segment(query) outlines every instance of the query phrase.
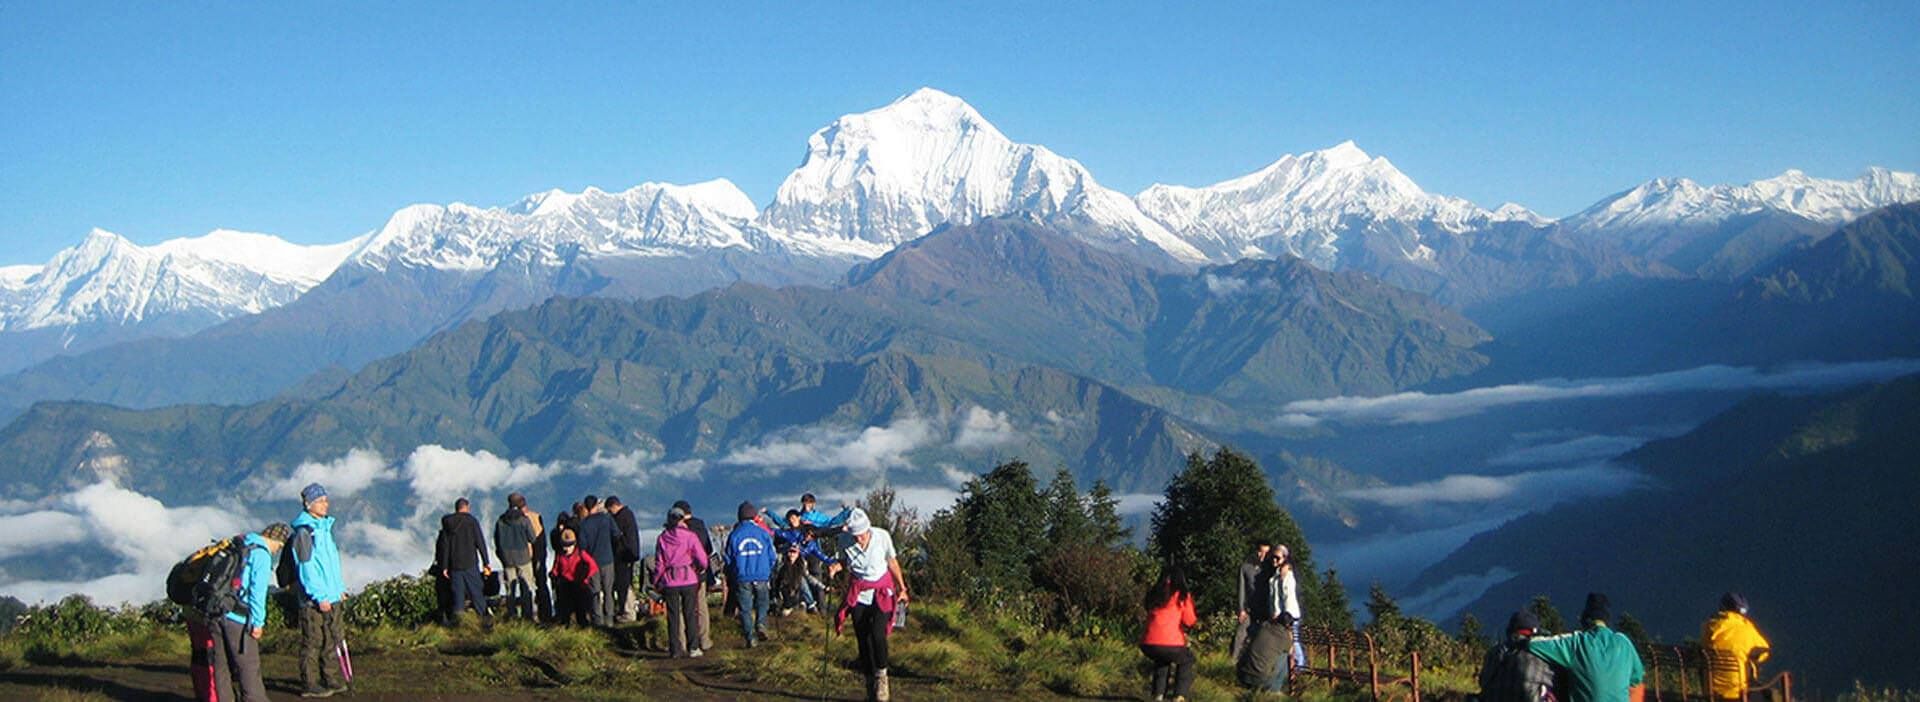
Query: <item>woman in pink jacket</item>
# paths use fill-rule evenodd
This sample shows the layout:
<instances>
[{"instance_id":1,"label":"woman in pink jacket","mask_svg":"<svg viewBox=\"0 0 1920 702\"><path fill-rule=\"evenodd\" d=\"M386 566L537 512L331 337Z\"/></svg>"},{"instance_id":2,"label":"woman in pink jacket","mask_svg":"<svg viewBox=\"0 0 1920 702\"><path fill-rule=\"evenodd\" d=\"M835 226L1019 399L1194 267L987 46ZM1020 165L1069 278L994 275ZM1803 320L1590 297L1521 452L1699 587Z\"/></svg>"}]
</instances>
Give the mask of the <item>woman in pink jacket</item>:
<instances>
[{"instance_id":1,"label":"woman in pink jacket","mask_svg":"<svg viewBox=\"0 0 1920 702\"><path fill-rule=\"evenodd\" d=\"M654 583L665 599L669 628L671 657L699 657L704 654L698 647L688 651L688 636L697 632L697 608L706 606L699 598L701 574L708 568L709 558L697 535L683 524L687 513L676 507L670 511L662 533L657 537Z\"/></svg>"}]
</instances>

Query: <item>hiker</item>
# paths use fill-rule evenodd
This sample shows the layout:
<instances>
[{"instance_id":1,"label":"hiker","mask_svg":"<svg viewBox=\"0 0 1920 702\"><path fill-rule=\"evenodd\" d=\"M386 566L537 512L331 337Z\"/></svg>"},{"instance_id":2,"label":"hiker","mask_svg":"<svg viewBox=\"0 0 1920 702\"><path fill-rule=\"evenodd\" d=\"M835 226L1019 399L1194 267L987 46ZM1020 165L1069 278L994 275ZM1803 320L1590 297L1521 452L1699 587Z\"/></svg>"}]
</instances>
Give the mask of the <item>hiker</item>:
<instances>
[{"instance_id":1,"label":"hiker","mask_svg":"<svg viewBox=\"0 0 1920 702\"><path fill-rule=\"evenodd\" d=\"M703 653L698 636L695 608L704 609L704 603L696 600L699 595L703 571L709 563L708 554L687 524L688 516L685 510L677 506L669 511L663 530L656 540L654 583L666 601L671 657L701 657Z\"/></svg>"},{"instance_id":2,"label":"hiker","mask_svg":"<svg viewBox=\"0 0 1920 702\"><path fill-rule=\"evenodd\" d=\"M467 497L456 499L454 512L443 516L436 558L441 570L441 576L448 581L451 591L451 598L446 615L446 625L455 626L469 601L484 625L491 625L491 615L484 592L483 577L491 573L491 560L487 551L485 538L478 520L470 513L471 505Z\"/></svg>"},{"instance_id":3,"label":"hiker","mask_svg":"<svg viewBox=\"0 0 1920 702\"><path fill-rule=\"evenodd\" d=\"M754 520L759 513L751 502L742 502L737 509L738 520L727 540L727 568L732 581L744 637L748 648L754 648L763 636L762 630L770 603L770 583L774 560L773 538L771 532Z\"/></svg>"},{"instance_id":4,"label":"hiker","mask_svg":"<svg viewBox=\"0 0 1920 702\"><path fill-rule=\"evenodd\" d=\"M335 520L330 514L330 499L323 485L312 483L303 488L300 494L304 510L291 521L291 537L283 560L290 558L294 577L289 578L299 603L298 624L301 633L300 672L304 697L325 697L348 689L340 659L344 643L342 603L345 597L339 554L333 535Z\"/></svg>"},{"instance_id":5,"label":"hiker","mask_svg":"<svg viewBox=\"0 0 1920 702\"><path fill-rule=\"evenodd\" d=\"M787 528L774 530L776 545L786 550L797 550L801 558L796 558L798 574L789 575L790 585L797 584L793 590L782 590L790 595L796 591L809 612L817 611L820 601L825 598L826 585L818 575L819 569L834 560L822 549L812 526L803 520L800 510L790 509L783 515ZM788 599L787 607L791 607L792 600Z\"/></svg>"},{"instance_id":6,"label":"hiker","mask_svg":"<svg viewBox=\"0 0 1920 702\"><path fill-rule=\"evenodd\" d=\"M1256 593L1249 612L1251 623L1247 645L1236 663L1236 675L1240 683L1254 690L1283 690L1288 672L1288 661L1293 642L1292 625L1299 613L1297 593L1287 559L1286 547L1277 545L1269 551L1258 577Z\"/></svg>"},{"instance_id":7,"label":"hiker","mask_svg":"<svg viewBox=\"0 0 1920 702\"><path fill-rule=\"evenodd\" d=\"M1567 697L1570 702L1639 702L1643 691L1644 666L1632 642L1624 635L1610 629L1607 623L1610 617L1609 602L1603 593L1589 593L1581 616L1582 630L1568 634L1532 638L1527 643L1527 650L1567 673Z\"/></svg>"},{"instance_id":8,"label":"hiker","mask_svg":"<svg viewBox=\"0 0 1920 702\"><path fill-rule=\"evenodd\" d=\"M1507 624L1505 639L1489 648L1482 663L1479 681L1481 702L1540 702L1545 699L1552 699L1554 680L1553 671L1546 661L1528 651L1528 641L1535 636L1539 628L1538 617L1529 611L1521 610L1513 613Z\"/></svg>"},{"instance_id":9,"label":"hiker","mask_svg":"<svg viewBox=\"0 0 1920 702\"><path fill-rule=\"evenodd\" d=\"M536 547L541 541L533 523L526 513L526 498L516 491L507 497L508 508L496 519L493 532L494 548L502 567L501 593L505 601L505 616L532 620L535 616L534 597L536 590L534 573L537 567L534 562Z\"/></svg>"},{"instance_id":10,"label":"hiker","mask_svg":"<svg viewBox=\"0 0 1920 702\"><path fill-rule=\"evenodd\" d=\"M850 517L852 507L843 507L839 514L829 515L816 509L817 502L813 493L806 493L801 496L799 512L804 522L815 528L830 529L842 527Z\"/></svg>"},{"instance_id":11,"label":"hiker","mask_svg":"<svg viewBox=\"0 0 1920 702\"><path fill-rule=\"evenodd\" d=\"M1186 631L1198 623L1193 597L1188 588L1184 572L1177 566L1168 566L1155 587L1148 592L1144 603L1148 622L1139 648L1152 664L1151 692L1155 701L1170 699L1183 701L1190 690L1195 676L1196 657L1188 646ZM1173 687L1169 689L1170 673Z\"/></svg>"},{"instance_id":12,"label":"hiker","mask_svg":"<svg viewBox=\"0 0 1920 702\"><path fill-rule=\"evenodd\" d=\"M614 621L619 622L631 622L636 617L632 595L635 565L640 558L640 533L636 518L632 510L626 507L618 496L609 496L606 500L606 506L615 524L617 540L615 546L614 573L612 579Z\"/></svg>"},{"instance_id":13,"label":"hiker","mask_svg":"<svg viewBox=\"0 0 1920 702\"><path fill-rule=\"evenodd\" d=\"M1250 623L1249 603L1258 587L1258 579L1271 546L1270 542L1262 541L1256 544L1251 558L1240 565L1237 582L1238 612L1236 630L1230 649L1230 659L1238 661L1244 648Z\"/></svg>"},{"instance_id":14,"label":"hiker","mask_svg":"<svg viewBox=\"0 0 1920 702\"><path fill-rule=\"evenodd\" d=\"M1736 666L1713 666L1711 674L1711 690L1715 698L1724 700L1745 699L1749 684L1758 676L1758 665L1770 657L1770 644L1748 617L1748 603L1742 595L1728 591L1721 598L1720 610L1703 624L1701 643L1704 647L1716 650L1740 663Z\"/></svg>"},{"instance_id":15,"label":"hiker","mask_svg":"<svg viewBox=\"0 0 1920 702\"><path fill-rule=\"evenodd\" d=\"M586 495L579 504L586 512L576 528L579 548L588 553L599 567L594 576L593 599L589 602L592 621L596 626L609 627L613 624L613 569L617 528L612 518L595 495Z\"/></svg>"},{"instance_id":16,"label":"hiker","mask_svg":"<svg viewBox=\"0 0 1920 702\"><path fill-rule=\"evenodd\" d=\"M852 620L859 653L859 667L866 674L867 699L885 702L890 698L888 674L889 660L888 642L895 610L908 602L908 588L891 535L887 530L872 526L865 511L855 508L848 511L843 530L839 537L841 560L832 564L830 573L837 573L843 564L851 576L846 597L835 618L836 632L848 618Z\"/></svg>"},{"instance_id":17,"label":"hiker","mask_svg":"<svg viewBox=\"0 0 1920 702\"><path fill-rule=\"evenodd\" d=\"M1274 547L1279 553L1279 561L1283 579L1282 588L1284 608L1288 618L1291 642L1291 664L1296 667L1305 666L1306 662L1304 648L1300 640L1301 626L1304 612L1299 602L1298 590L1290 550L1285 544L1278 544Z\"/></svg>"},{"instance_id":18,"label":"hiker","mask_svg":"<svg viewBox=\"0 0 1920 702\"><path fill-rule=\"evenodd\" d=\"M242 537L245 563L234 591L237 606L222 617L213 628L214 642L213 657L215 696L222 702L269 702L260 667L260 643L267 614L267 596L273 584L274 561L290 535L291 529L286 523L274 523L259 532Z\"/></svg>"},{"instance_id":19,"label":"hiker","mask_svg":"<svg viewBox=\"0 0 1920 702\"><path fill-rule=\"evenodd\" d=\"M782 558L775 571L773 586L783 617L791 614L796 607L802 607L807 614L818 611L818 598L815 591L816 586L824 589L824 584L815 579L809 570L798 544L788 544L782 551Z\"/></svg>"},{"instance_id":20,"label":"hiker","mask_svg":"<svg viewBox=\"0 0 1920 702\"><path fill-rule=\"evenodd\" d=\"M558 544L550 574L555 593L556 621L562 624L590 625L589 617L594 596L593 589L599 569L592 557L578 547L576 534L572 528L563 528L556 531L555 540Z\"/></svg>"},{"instance_id":21,"label":"hiker","mask_svg":"<svg viewBox=\"0 0 1920 702\"><path fill-rule=\"evenodd\" d=\"M711 535L705 522L695 515L694 510L686 500L677 500L672 507L683 510L685 526L694 533L708 559L701 567L696 600L695 614L697 625L697 636L692 637L699 642L697 648L702 650L711 649L713 645L711 634L708 600L709 584L715 575L711 561L715 554Z\"/></svg>"},{"instance_id":22,"label":"hiker","mask_svg":"<svg viewBox=\"0 0 1920 702\"><path fill-rule=\"evenodd\" d=\"M541 514L530 507L523 504L521 510L528 520L533 529L532 554L531 564L534 581L534 613L539 621L553 621L551 589L547 567L549 559L549 542Z\"/></svg>"}]
</instances>

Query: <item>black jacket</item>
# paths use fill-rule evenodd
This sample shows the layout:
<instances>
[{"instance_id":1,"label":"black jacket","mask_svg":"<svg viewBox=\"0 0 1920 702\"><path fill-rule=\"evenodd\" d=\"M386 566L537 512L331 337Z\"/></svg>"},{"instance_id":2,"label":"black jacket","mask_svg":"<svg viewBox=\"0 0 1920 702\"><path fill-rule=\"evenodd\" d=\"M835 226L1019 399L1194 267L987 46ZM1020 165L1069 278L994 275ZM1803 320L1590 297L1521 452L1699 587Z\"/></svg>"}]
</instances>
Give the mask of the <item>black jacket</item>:
<instances>
[{"instance_id":1,"label":"black jacket","mask_svg":"<svg viewBox=\"0 0 1920 702\"><path fill-rule=\"evenodd\" d=\"M620 511L612 515L618 530L618 541L615 547L617 563L636 563L640 558L640 532L633 509L623 505Z\"/></svg>"},{"instance_id":2,"label":"black jacket","mask_svg":"<svg viewBox=\"0 0 1920 702\"><path fill-rule=\"evenodd\" d=\"M617 531L611 518L603 511L596 511L581 520L576 527L578 547L589 554L597 564L612 564L614 560L614 551Z\"/></svg>"},{"instance_id":3,"label":"black jacket","mask_svg":"<svg viewBox=\"0 0 1920 702\"><path fill-rule=\"evenodd\" d=\"M490 564L485 538L478 520L469 513L455 512L443 516L441 532L436 544L436 562L444 569L452 571L475 570Z\"/></svg>"},{"instance_id":4,"label":"black jacket","mask_svg":"<svg viewBox=\"0 0 1920 702\"><path fill-rule=\"evenodd\" d=\"M707 525L700 518L689 516L684 521L685 526L694 531L702 547L710 558L715 554ZM709 572L703 572L703 583L708 576ZM710 559L710 568L712 563Z\"/></svg>"}]
</instances>

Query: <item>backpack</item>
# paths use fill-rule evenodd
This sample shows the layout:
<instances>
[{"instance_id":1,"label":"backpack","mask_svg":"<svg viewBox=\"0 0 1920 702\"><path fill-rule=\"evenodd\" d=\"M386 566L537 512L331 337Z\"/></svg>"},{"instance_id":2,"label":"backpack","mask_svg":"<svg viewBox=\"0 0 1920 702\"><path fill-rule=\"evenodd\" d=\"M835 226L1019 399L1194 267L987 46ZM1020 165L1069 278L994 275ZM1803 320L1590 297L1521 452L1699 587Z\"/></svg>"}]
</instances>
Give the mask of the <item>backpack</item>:
<instances>
[{"instance_id":1,"label":"backpack","mask_svg":"<svg viewBox=\"0 0 1920 702\"><path fill-rule=\"evenodd\" d=\"M308 557L312 557L312 536L314 529L308 523L294 526L285 547L283 547L275 568L275 581L277 586L284 590L297 590L300 584L299 575L299 562L296 553L299 549L296 545L304 534L307 541Z\"/></svg>"},{"instance_id":2,"label":"backpack","mask_svg":"<svg viewBox=\"0 0 1920 702\"><path fill-rule=\"evenodd\" d=\"M239 592L249 550L241 534L216 542L193 553L172 568L165 583L169 600L211 619L216 619L230 613L251 614ZM251 548L265 548L254 544Z\"/></svg>"}]
</instances>

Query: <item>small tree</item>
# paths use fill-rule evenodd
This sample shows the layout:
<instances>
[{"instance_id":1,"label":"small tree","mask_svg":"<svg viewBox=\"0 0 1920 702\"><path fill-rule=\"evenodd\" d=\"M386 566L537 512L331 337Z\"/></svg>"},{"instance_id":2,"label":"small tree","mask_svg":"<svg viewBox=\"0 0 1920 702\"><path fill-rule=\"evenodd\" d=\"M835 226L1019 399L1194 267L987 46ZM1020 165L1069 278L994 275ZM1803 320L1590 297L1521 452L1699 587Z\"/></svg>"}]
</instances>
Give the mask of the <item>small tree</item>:
<instances>
[{"instance_id":1,"label":"small tree","mask_svg":"<svg viewBox=\"0 0 1920 702\"><path fill-rule=\"evenodd\" d=\"M1369 595L1369 600L1366 606L1374 626L1393 626L1403 617L1397 602L1388 595L1380 583L1376 582L1370 586Z\"/></svg>"},{"instance_id":2,"label":"small tree","mask_svg":"<svg viewBox=\"0 0 1920 702\"><path fill-rule=\"evenodd\" d=\"M1096 480L1087 497L1088 517L1099 544L1111 548L1117 548L1126 544L1131 538L1132 530L1124 526L1118 512L1118 501L1114 496L1109 486L1102 480Z\"/></svg>"},{"instance_id":3,"label":"small tree","mask_svg":"<svg viewBox=\"0 0 1920 702\"><path fill-rule=\"evenodd\" d=\"M1052 550L1081 548L1091 544L1095 538L1092 524L1087 515L1086 506L1078 492L1072 476L1065 468L1060 468L1046 489L1045 497L1047 504L1045 533Z\"/></svg>"},{"instance_id":4,"label":"small tree","mask_svg":"<svg viewBox=\"0 0 1920 702\"><path fill-rule=\"evenodd\" d=\"M1458 638L1461 643L1476 649L1486 648L1489 644L1484 633L1482 624L1474 614L1470 612L1463 615L1460 624Z\"/></svg>"},{"instance_id":5,"label":"small tree","mask_svg":"<svg viewBox=\"0 0 1920 702\"><path fill-rule=\"evenodd\" d=\"M1336 569L1329 567L1318 590L1321 595L1317 600L1318 607L1309 605L1307 615L1309 621L1317 622L1338 630L1349 630L1354 628L1353 614L1349 598L1342 582L1339 580Z\"/></svg>"},{"instance_id":6,"label":"small tree","mask_svg":"<svg viewBox=\"0 0 1920 702\"><path fill-rule=\"evenodd\" d=\"M1534 597L1528 605L1528 610L1536 616L1542 631L1557 634L1569 631L1566 627L1564 618L1547 595L1541 594Z\"/></svg>"},{"instance_id":7,"label":"small tree","mask_svg":"<svg viewBox=\"0 0 1920 702\"><path fill-rule=\"evenodd\" d=\"M1002 464L991 471L968 482L956 509L965 524L966 543L970 546L980 574L994 586L1013 591L1026 591L1032 587L1032 568L1039 561L1044 541L1046 504L1026 463L1016 460Z\"/></svg>"},{"instance_id":8,"label":"small tree","mask_svg":"<svg viewBox=\"0 0 1920 702\"><path fill-rule=\"evenodd\" d=\"M1624 613L1618 618L1616 625L1619 632L1627 637L1636 644L1644 644L1652 642L1643 624L1635 617L1630 614Z\"/></svg>"},{"instance_id":9,"label":"small tree","mask_svg":"<svg viewBox=\"0 0 1920 702\"><path fill-rule=\"evenodd\" d=\"M1230 610L1235 602L1235 581L1239 565L1252 545L1263 538L1289 546L1304 605L1316 601L1317 582L1308 545L1294 520L1276 503L1273 492L1258 464L1244 455L1223 447L1208 459L1197 453L1189 456L1186 469L1170 481L1163 500L1153 515L1150 553L1160 562L1182 566L1196 595L1198 607L1207 614Z\"/></svg>"}]
</instances>

